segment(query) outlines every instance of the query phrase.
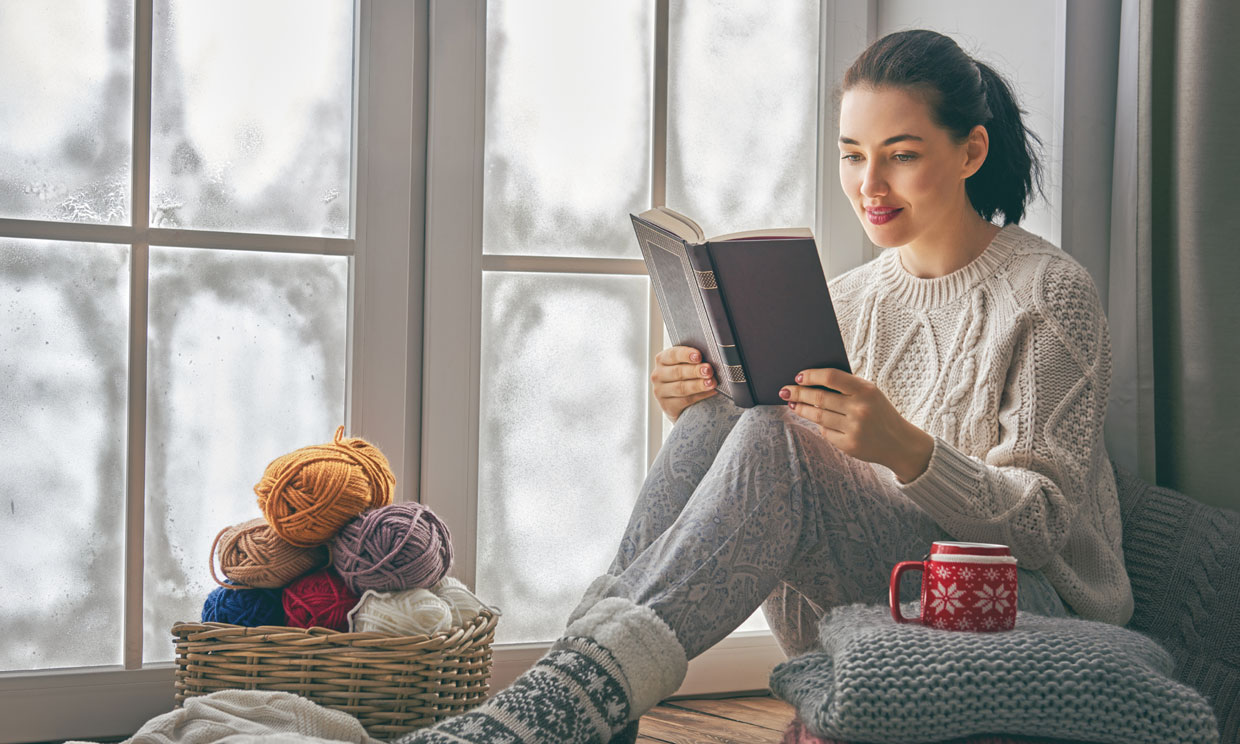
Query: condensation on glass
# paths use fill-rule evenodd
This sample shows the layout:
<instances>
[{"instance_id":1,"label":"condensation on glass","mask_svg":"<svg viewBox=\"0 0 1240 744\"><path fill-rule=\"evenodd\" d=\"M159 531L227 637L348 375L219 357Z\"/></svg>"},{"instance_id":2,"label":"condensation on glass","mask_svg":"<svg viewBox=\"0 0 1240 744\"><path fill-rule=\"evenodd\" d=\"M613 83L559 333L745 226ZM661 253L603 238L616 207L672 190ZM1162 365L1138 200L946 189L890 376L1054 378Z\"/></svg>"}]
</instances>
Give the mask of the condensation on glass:
<instances>
[{"instance_id":1,"label":"condensation on glass","mask_svg":"<svg viewBox=\"0 0 1240 744\"><path fill-rule=\"evenodd\" d=\"M210 3L174 0L155 3L151 156L151 226L323 236L345 236L349 233L351 181L353 3L336 0L216 0Z\"/></svg>"},{"instance_id":2,"label":"condensation on glass","mask_svg":"<svg viewBox=\"0 0 1240 744\"><path fill-rule=\"evenodd\" d=\"M708 235L768 227L813 227L817 148L819 4L816 0L790 0L772 3L761 0L739 0L725 4L672 0L670 8L667 205L696 218Z\"/></svg>"},{"instance_id":3,"label":"condensation on glass","mask_svg":"<svg viewBox=\"0 0 1240 744\"><path fill-rule=\"evenodd\" d=\"M0 240L0 442L4 452L0 476L0 623L6 638L0 645L0 672L121 663L124 514L124 453L126 434L129 247L95 244Z\"/></svg>"},{"instance_id":4,"label":"condensation on glass","mask_svg":"<svg viewBox=\"0 0 1240 744\"><path fill-rule=\"evenodd\" d=\"M133 41L133 14L131 0L60 0L49 4L11 0L0 4L0 124L0 217L82 223L127 224L130 219L130 164L132 159Z\"/></svg>"},{"instance_id":5,"label":"condensation on glass","mask_svg":"<svg viewBox=\"0 0 1240 744\"><path fill-rule=\"evenodd\" d=\"M483 275L483 299L477 544L479 597L505 611L497 630L497 642L543 641L555 638L590 580L605 571L614 555L645 472L649 283L644 276L589 276L489 272Z\"/></svg>"},{"instance_id":6,"label":"condensation on glass","mask_svg":"<svg viewBox=\"0 0 1240 744\"><path fill-rule=\"evenodd\" d=\"M653 3L584 3L573 0L490 0L487 7L487 58L483 249L485 253L640 258L627 213L649 208L651 169Z\"/></svg>"},{"instance_id":7,"label":"condensation on glass","mask_svg":"<svg viewBox=\"0 0 1240 744\"><path fill-rule=\"evenodd\" d=\"M144 660L150 662L173 658L170 628L177 621L199 619L204 599L215 586L208 565L212 537L222 528L261 516L253 488L272 459L303 446L328 442L344 419L348 258L151 247L148 364L147 488L144 595Z\"/></svg>"}]
</instances>

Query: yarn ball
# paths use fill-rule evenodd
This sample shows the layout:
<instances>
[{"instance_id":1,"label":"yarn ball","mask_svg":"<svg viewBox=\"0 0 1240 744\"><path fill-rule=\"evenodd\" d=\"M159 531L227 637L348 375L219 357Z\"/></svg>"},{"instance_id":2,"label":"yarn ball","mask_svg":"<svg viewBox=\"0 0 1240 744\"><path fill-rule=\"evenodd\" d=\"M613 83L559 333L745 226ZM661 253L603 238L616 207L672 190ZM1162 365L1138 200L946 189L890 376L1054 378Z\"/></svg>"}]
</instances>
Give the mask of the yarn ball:
<instances>
[{"instance_id":1,"label":"yarn ball","mask_svg":"<svg viewBox=\"0 0 1240 744\"><path fill-rule=\"evenodd\" d=\"M378 448L359 438L343 438L344 426L338 428L333 442L301 448L271 461L254 489L260 509L269 524L278 535L295 546L311 547L325 543L341 528L364 510L389 504L395 484L395 477L386 458Z\"/></svg>"},{"instance_id":2,"label":"yarn ball","mask_svg":"<svg viewBox=\"0 0 1240 744\"><path fill-rule=\"evenodd\" d=\"M202 622L218 622L250 627L269 625L280 626L284 625L285 615L281 600L281 592L259 588L230 588L230 585L224 585L212 590L203 605Z\"/></svg>"},{"instance_id":3,"label":"yarn ball","mask_svg":"<svg viewBox=\"0 0 1240 744\"><path fill-rule=\"evenodd\" d=\"M426 589L418 588L399 592L383 593L368 589L362 596L360 601L349 614L349 627L354 631L371 631L403 635L429 635L452 628L452 612L447 602Z\"/></svg>"},{"instance_id":4,"label":"yarn ball","mask_svg":"<svg viewBox=\"0 0 1240 744\"><path fill-rule=\"evenodd\" d=\"M283 592L283 607L289 626L302 628L321 627L345 632L348 628L348 614L359 599L345 584L335 572L328 568L304 576L286 587Z\"/></svg>"},{"instance_id":5,"label":"yarn ball","mask_svg":"<svg viewBox=\"0 0 1240 744\"><path fill-rule=\"evenodd\" d=\"M211 573L217 582L224 585L215 574L215 557L218 556L221 572L236 585L265 588L281 588L300 576L328 564L329 556L326 546L307 548L295 546L280 537L263 518L256 518L227 528L218 533L212 548Z\"/></svg>"},{"instance_id":6,"label":"yarn ball","mask_svg":"<svg viewBox=\"0 0 1240 744\"><path fill-rule=\"evenodd\" d=\"M457 627L469 624L481 611L484 605L463 583L452 577L445 577L438 583L431 590L442 599L448 603L452 614L452 626Z\"/></svg>"},{"instance_id":7,"label":"yarn ball","mask_svg":"<svg viewBox=\"0 0 1240 744\"><path fill-rule=\"evenodd\" d=\"M426 506L418 503L399 503L368 511L342 528L331 544L336 570L354 592L360 594L369 589L380 591L402 591L415 588L427 588L438 582L448 571L453 555L450 532L446 524Z\"/></svg>"}]
</instances>

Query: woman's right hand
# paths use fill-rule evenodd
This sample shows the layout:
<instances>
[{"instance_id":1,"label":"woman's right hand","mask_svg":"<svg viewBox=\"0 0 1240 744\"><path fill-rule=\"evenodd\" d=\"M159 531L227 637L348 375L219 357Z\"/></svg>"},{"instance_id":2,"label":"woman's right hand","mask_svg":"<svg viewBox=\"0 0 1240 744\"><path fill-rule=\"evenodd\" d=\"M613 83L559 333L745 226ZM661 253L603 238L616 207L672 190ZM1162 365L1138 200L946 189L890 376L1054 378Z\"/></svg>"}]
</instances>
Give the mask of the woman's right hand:
<instances>
[{"instance_id":1,"label":"woman's right hand","mask_svg":"<svg viewBox=\"0 0 1240 744\"><path fill-rule=\"evenodd\" d=\"M675 422L684 409L697 402L717 393L717 383L710 364L702 362L701 351L685 346L675 346L659 352L655 358L655 365L650 377L654 394L660 407L671 421Z\"/></svg>"}]
</instances>

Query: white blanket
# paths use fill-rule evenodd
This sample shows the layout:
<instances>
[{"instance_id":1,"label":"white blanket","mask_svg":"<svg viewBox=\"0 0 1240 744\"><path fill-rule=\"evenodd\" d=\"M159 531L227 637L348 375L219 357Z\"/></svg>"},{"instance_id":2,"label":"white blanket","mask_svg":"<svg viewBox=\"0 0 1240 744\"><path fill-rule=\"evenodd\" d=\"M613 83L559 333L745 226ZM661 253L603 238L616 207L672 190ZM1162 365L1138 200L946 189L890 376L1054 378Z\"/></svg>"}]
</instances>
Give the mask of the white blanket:
<instances>
[{"instance_id":1,"label":"white blanket","mask_svg":"<svg viewBox=\"0 0 1240 744\"><path fill-rule=\"evenodd\" d=\"M359 721L344 713L326 708L291 693L263 691L223 690L211 694L186 700L183 707L151 719L124 744L302 744L333 744L338 741L353 744L381 744L378 740L369 737ZM85 742L66 742L66 744L89 744Z\"/></svg>"}]
</instances>

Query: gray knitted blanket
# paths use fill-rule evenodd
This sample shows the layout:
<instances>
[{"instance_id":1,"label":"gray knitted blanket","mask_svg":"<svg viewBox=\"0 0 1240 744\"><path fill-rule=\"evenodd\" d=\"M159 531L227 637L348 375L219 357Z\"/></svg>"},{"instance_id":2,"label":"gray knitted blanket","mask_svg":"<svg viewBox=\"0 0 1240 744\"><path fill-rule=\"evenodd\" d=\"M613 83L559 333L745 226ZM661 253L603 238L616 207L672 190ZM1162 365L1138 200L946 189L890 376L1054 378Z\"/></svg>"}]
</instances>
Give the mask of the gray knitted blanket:
<instances>
[{"instance_id":1,"label":"gray knitted blanket","mask_svg":"<svg viewBox=\"0 0 1240 744\"><path fill-rule=\"evenodd\" d=\"M1022 612L1013 631L997 633L956 632L893 622L887 606L854 605L835 609L820 625L821 651L803 655L776 666L770 679L774 694L794 706L807 728L816 735L854 741L920 743L981 734L1029 735L1118 744L1212 744L1219 741L1218 727L1210 705L1197 691L1172 679L1173 660L1163 648L1145 635L1113 625L1076 618L1051 618ZM916 615L915 602L905 608L905 615Z\"/></svg>"}]
</instances>

